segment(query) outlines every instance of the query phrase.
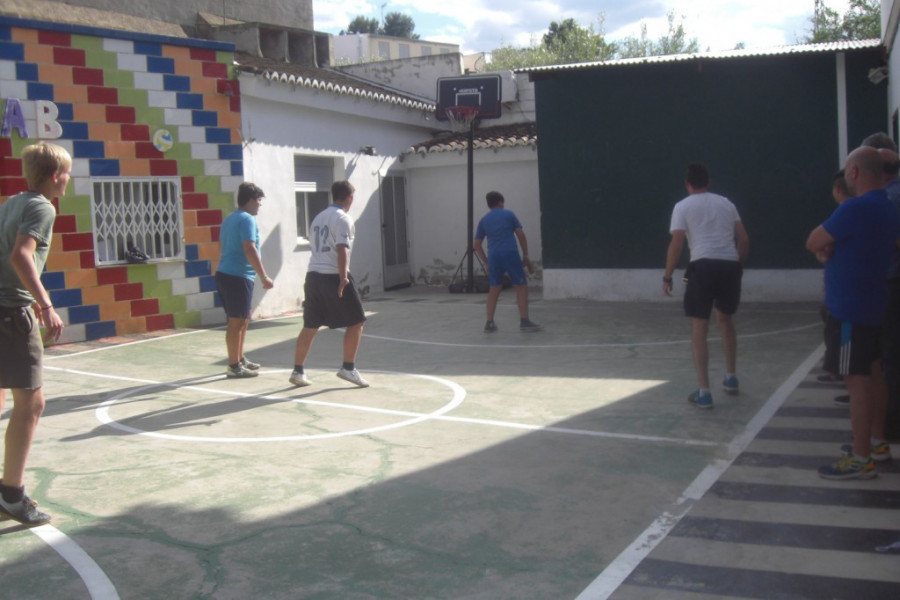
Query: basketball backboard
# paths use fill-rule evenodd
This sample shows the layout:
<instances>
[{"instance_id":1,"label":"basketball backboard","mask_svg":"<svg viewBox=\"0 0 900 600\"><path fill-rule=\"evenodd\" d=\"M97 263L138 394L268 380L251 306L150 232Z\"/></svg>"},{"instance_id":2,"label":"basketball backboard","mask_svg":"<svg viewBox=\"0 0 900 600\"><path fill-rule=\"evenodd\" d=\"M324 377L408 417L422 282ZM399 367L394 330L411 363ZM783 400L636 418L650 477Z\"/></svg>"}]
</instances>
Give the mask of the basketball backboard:
<instances>
[{"instance_id":1,"label":"basketball backboard","mask_svg":"<svg viewBox=\"0 0 900 600\"><path fill-rule=\"evenodd\" d=\"M501 75L482 75L438 78L437 83L437 97L436 118L440 121L447 121L446 108L454 106L475 106L479 108L477 118L484 119L497 118L501 116Z\"/></svg>"}]
</instances>

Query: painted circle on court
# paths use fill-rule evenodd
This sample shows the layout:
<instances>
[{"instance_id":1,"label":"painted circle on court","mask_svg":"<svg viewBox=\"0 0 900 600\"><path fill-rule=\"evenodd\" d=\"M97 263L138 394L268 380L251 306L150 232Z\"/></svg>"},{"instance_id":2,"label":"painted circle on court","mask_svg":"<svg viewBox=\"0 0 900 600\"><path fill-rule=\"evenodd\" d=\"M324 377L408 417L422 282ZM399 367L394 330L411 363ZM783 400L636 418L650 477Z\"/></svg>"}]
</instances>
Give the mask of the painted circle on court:
<instances>
[{"instance_id":1,"label":"painted circle on court","mask_svg":"<svg viewBox=\"0 0 900 600\"><path fill-rule=\"evenodd\" d=\"M119 401L141 394L147 390L165 387L177 389L191 386L163 383L155 383L128 390L114 396L100 405L95 412L97 419L102 423L118 430L133 434L162 439L183 441L217 443L253 443L316 440L364 435L405 427L429 420L445 414L457 408L464 400L466 396L465 389L457 383L434 376L386 371L369 371L367 372L411 377L434 382L449 388L452 393L451 399L437 410L424 414L398 410L380 409L356 405L305 400L306 399L233 392L223 392L223 395L253 397L267 400L286 401L314 406L318 405L347 410L369 412L385 415L405 416L409 418L393 423L348 431L303 435L259 437L207 437L171 434L144 430L120 423L110 416L109 409ZM276 374L280 371L267 371L260 374ZM200 391L212 391L204 388L194 388Z\"/></svg>"}]
</instances>

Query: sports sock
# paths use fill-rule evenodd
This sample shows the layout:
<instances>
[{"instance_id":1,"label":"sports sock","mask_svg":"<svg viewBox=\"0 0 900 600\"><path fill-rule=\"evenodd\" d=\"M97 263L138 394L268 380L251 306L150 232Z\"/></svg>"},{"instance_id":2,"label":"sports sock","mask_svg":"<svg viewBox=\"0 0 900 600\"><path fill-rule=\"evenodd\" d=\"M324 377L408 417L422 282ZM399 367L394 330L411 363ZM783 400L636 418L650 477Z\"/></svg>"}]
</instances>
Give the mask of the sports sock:
<instances>
[{"instance_id":1,"label":"sports sock","mask_svg":"<svg viewBox=\"0 0 900 600\"><path fill-rule=\"evenodd\" d=\"M304 366L302 365L296 365L295 363L294 367L294 371L298 373L303 374L304 372Z\"/></svg>"},{"instance_id":2,"label":"sports sock","mask_svg":"<svg viewBox=\"0 0 900 600\"><path fill-rule=\"evenodd\" d=\"M24 487L18 487L8 486L0 483L0 492L4 501L9 504L20 502L24 496Z\"/></svg>"},{"instance_id":3,"label":"sports sock","mask_svg":"<svg viewBox=\"0 0 900 600\"><path fill-rule=\"evenodd\" d=\"M240 367L241 363L239 362L235 363L228 366L233 370L237 370Z\"/></svg>"},{"instance_id":4,"label":"sports sock","mask_svg":"<svg viewBox=\"0 0 900 600\"><path fill-rule=\"evenodd\" d=\"M350 371L354 370L355 366L355 362L343 362L342 367L344 369Z\"/></svg>"}]
</instances>

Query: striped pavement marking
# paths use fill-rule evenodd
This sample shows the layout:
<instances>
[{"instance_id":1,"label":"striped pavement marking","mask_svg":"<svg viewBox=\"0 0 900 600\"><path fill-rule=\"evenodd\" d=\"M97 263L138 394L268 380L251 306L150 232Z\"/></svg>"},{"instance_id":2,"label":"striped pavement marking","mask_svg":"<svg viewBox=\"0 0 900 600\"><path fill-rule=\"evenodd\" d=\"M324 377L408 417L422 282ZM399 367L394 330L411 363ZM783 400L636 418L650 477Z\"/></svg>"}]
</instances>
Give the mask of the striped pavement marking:
<instances>
[{"instance_id":1,"label":"striped pavement marking","mask_svg":"<svg viewBox=\"0 0 900 600\"><path fill-rule=\"evenodd\" d=\"M608 597L614 600L733 598L819 600L889 600L900 598L899 550L889 548L900 540L900 460L878 464L878 477L870 480L832 481L819 478L815 469L838 458L840 445L850 441L848 409L834 406L833 396L845 393L839 386L818 384L812 371L720 477Z\"/></svg>"}]
</instances>

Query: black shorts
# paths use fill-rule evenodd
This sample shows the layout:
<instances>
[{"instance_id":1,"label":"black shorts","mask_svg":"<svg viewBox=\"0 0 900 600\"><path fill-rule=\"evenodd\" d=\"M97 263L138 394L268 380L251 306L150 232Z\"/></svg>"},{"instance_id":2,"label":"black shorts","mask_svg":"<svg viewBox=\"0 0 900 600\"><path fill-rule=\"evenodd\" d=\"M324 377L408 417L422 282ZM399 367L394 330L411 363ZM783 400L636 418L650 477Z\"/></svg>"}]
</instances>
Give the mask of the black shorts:
<instances>
[{"instance_id":1,"label":"black shorts","mask_svg":"<svg viewBox=\"0 0 900 600\"><path fill-rule=\"evenodd\" d=\"M250 314L254 282L244 277L236 276L217 271L215 275L216 287L227 317L237 319L250 319Z\"/></svg>"},{"instance_id":2,"label":"black shorts","mask_svg":"<svg viewBox=\"0 0 900 600\"><path fill-rule=\"evenodd\" d=\"M700 259L689 264L685 272L686 285L684 297L684 310L687 317L709 319L713 306L723 314L732 315L737 311L740 302L743 267L738 261L711 259Z\"/></svg>"},{"instance_id":3,"label":"black shorts","mask_svg":"<svg viewBox=\"0 0 900 600\"><path fill-rule=\"evenodd\" d=\"M43 348L40 330L36 317L30 307L10 308L0 307L0 389L10 388L35 390L42 387L42 370Z\"/></svg>"},{"instance_id":4,"label":"black shorts","mask_svg":"<svg viewBox=\"0 0 900 600\"><path fill-rule=\"evenodd\" d=\"M354 283L352 276L348 276L351 282L344 288L342 297L338 297L338 289L341 277L337 274L325 274L309 271L306 276L304 287L304 328L317 328L324 326L335 328L349 327L361 323L366 320L360 297Z\"/></svg>"},{"instance_id":5,"label":"black shorts","mask_svg":"<svg viewBox=\"0 0 900 600\"><path fill-rule=\"evenodd\" d=\"M825 325L825 339L826 349L823 367L828 372L841 375L870 375L873 362L881 358L883 349L883 342L882 338L883 326L879 325L861 325L843 322L829 315Z\"/></svg>"}]
</instances>

